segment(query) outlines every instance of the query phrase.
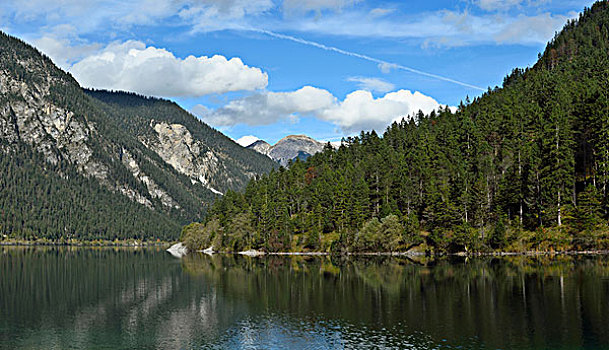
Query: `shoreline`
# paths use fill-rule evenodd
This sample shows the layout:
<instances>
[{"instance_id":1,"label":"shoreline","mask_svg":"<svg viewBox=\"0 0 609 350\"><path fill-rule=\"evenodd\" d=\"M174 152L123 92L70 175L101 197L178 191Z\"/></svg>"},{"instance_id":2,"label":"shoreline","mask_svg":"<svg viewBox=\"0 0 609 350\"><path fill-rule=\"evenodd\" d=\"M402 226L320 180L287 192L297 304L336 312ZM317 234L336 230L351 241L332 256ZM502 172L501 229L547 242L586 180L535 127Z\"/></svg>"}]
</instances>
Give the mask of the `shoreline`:
<instances>
[{"instance_id":1,"label":"shoreline","mask_svg":"<svg viewBox=\"0 0 609 350\"><path fill-rule=\"evenodd\" d=\"M557 256L562 255L566 256L585 255L609 255L609 250L575 250L573 251L534 251L512 252L492 252L470 253L459 252L455 253L433 254L435 253L427 254L423 252L380 252L358 253L350 253L342 254L344 256L377 256L400 257L415 257L428 256L437 257L448 256L471 257L498 257L521 256ZM212 255L216 254L223 255L240 255L252 257L269 256L341 256L341 254L333 254L328 252L266 252L258 251L254 254L242 252L206 252L199 250L193 253L198 253Z\"/></svg>"},{"instance_id":2,"label":"shoreline","mask_svg":"<svg viewBox=\"0 0 609 350\"><path fill-rule=\"evenodd\" d=\"M269 256L330 256L334 255L353 256L364 256L407 257L412 256L416 257L427 256L439 257L444 256L475 257L498 257L521 256L558 256L562 255L566 256L583 255L609 255L609 250L603 249L596 250L577 250L555 251L535 251L507 252L480 252L470 253L462 252L437 254L433 253L428 254L424 252L417 251L413 252L360 252L362 253L349 252L345 254L333 254L329 252L275 252L253 251L232 252L226 251L210 251L198 250L190 253L196 253L212 255L216 254L223 255L239 255L252 257ZM147 248L154 247L169 248L179 242L113 241L76 241L66 242L12 240L14 241L0 241L0 247L57 247L110 248L114 247L133 248Z\"/></svg>"},{"instance_id":3,"label":"shoreline","mask_svg":"<svg viewBox=\"0 0 609 350\"><path fill-rule=\"evenodd\" d=\"M172 242L166 242L162 241L158 242L134 241L129 240L127 241L74 241L66 242L44 241L9 240L11 241L0 241L0 247L8 247L12 246L19 247L129 247L133 248L150 247L168 247L172 245Z\"/></svg>"}]
</instances>

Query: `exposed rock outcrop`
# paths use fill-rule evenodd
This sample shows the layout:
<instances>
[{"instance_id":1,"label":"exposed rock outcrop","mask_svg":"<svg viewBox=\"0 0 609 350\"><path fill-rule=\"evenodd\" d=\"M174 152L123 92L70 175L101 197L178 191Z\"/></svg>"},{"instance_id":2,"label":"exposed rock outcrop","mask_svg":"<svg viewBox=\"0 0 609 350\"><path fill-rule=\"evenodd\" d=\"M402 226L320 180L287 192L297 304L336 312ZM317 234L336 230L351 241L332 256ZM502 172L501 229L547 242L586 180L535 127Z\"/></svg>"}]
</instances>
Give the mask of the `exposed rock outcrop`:
<instances>
[{"instance_id":1,"label":"exposed rock outcrop","mask_svg":"<svg viewBox=\"0 0 609 350\"><path fill-rule=\"evenodd\" d=\"M218 156L212 150L207 148L201 141L195 140L190 132L185 126L178 124L169 124L164 122L156 123L153 119L152 124L158 138L150 144L153 150L166 162L179 172L188 176L194 181L198 181L218 195L222 193L209 184L217 174L220 167Z\"/></svg>"},{"instance_id":2,"label":"exposed rock outcrop","mask_svg":"<svg viewBox=\"0 0 609 350\"><path fill-rule=\"evenodd\" d=\"M43 155L48 162L56 164L62 159L67 160L78 167L85 175L95 177L103 181L107 178L108 167L92 158L93 152L89 144L94 129L90 127L84 118L77 118L72 111L56 106L49 97L49 92L52 80L51 76L39 83L28 84L15 80L3 72L0 72L0 94L4 96L12 96L10 103L4 103L0 105L0 138L10 143L23 142L28 144ZM26 61L22 63L27 69L30 64Z\"/></svg>"},{"instance_id":3,"label":"exposed rock outcrop","mask_svg":"<svg viewBox=\"0 0 609 350\"><path fill-rule=\"evenodd\" d=\"M150 177L143 172L137 162L127 149L123 149L121 159L123 163L130 170L134 177L138 179L145 184L152 198L158 198L164 206L180 209L179 204ZM137 196L133 198L140 203L150 207L152 206L150 201L146 198L142 196L138 197Z\"/></svg>"}]
</instances>

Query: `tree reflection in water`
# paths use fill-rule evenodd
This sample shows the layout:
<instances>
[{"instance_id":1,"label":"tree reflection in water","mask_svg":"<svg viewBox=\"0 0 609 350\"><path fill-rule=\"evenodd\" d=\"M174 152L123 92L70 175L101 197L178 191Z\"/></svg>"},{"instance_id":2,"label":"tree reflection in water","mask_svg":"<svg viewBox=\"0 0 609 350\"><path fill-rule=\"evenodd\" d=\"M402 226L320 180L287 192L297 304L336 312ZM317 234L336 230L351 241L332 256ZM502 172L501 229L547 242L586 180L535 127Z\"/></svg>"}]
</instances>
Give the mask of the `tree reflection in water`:
<instances>
[{"instance_id":1,"label":"tree reflection in water","mask_svg":"<svg viewBox=\"0 0 609 350\"><path fill-rule=\"evenodd\" d=\"M284 348L287 343L292 348L362 348L383 346L389 348L521 348L525 349L546 348L609 348L609 263L605 256L515 257L466 259L414 260L402 257L247 257L227 255L208 256L196 254L177 260L160 250L57 248L0 248L0 347L36 348L97 347L120 348Z\"/></svg>"}]
</instances>

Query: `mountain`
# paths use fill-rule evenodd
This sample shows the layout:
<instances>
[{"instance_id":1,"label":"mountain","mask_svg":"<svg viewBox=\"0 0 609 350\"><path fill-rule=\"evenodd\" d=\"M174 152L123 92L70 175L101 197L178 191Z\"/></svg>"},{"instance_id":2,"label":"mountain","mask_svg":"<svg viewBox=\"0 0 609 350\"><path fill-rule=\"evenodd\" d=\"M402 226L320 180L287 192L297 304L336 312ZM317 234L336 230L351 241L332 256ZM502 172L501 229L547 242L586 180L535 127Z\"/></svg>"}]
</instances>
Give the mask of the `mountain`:
<instances>
[{"instance_id":1,"label":"mountain","mask_svg":"<svg viewBox=\"0 0 609 350\"><path fill-rule=\"evenodd\" d=\"M253 151L245 149L217 131L204 124L174 103L166 100L139 96L131 93L83 90L71 76L55 66L50 59L19 39L0 33L0 172L0 233L6 237L61 239L73 238L90 239L175 239L184 223L202 218L208 207L219 193L242 189L251 177L268 172L276 166L271 160Z\"/></svg>"},{"instance_id":2,"label":"mountain","mask_svg":"<svg viewBox=\"0 0 609 350\"><path fill-rule=\"evenodd\" d=\"M257 174L266 173L276 165L254 152L245 150L232 140L199 120L173 102L166 100L139 96L134 93L85 90L85 93L101 102L101 106L120 128L133 135L145 146L156 153L177 171L206 186L215 193L244 188L250 178Z\"/></svg>"},{"instance_id":3,"label":"mountain","mask_svg":"<svg viewBox=\"0 0 609 350\"><path fill-rule=\"evenodd\" d=\"M246 147L246 148L251 149L257 152L268 156L270 150L271 150L272 146L265 141L263 140L257 140L247 146Z\"/></svg>"},{"instance_id":4,"label":"mountain","mask_svg":"<svg viewBox=\"0 0 609 350\"><path fill-rule=\"evenodd\" d=\"M289 135L278 141L275 145L271 146L266 142L262 140L258 140L247 146L247 148L252 149L260 153L265 155L278 162L285 167L292 161L296 159L305 160L313 154L320 152L324 149L325 144L315 140L305 135Z\"/></svg>"},{"instance_id":5,"label":"mountain","mask_svg":"<svg viewBox=\"0 0 609 350\"><path fill-rule=\"evenodd\" d=\"M470 102L468 98L455 112L443 107L427 115L421 113L390 125L381 137L374 131L350 138L338 150L326 149L303 162L296 162L288 170L274 171L250 183L244 192L229 194L216 202L203 223L187 226L181 238L194 249L200 241L206 248L210 242L218 250L259 249L274 251L292 251L305 250L347 252L406 251L420 244L422 249L440 252L452 251L525 250L561 251L571 249L609 249L609 1L600 1L584 11L577 20L570 20L548 45L533 68L514 69L504 80L502 87L492 89ZM218 238L217 231L226 233Z\"/></svg>"}]
</instances>

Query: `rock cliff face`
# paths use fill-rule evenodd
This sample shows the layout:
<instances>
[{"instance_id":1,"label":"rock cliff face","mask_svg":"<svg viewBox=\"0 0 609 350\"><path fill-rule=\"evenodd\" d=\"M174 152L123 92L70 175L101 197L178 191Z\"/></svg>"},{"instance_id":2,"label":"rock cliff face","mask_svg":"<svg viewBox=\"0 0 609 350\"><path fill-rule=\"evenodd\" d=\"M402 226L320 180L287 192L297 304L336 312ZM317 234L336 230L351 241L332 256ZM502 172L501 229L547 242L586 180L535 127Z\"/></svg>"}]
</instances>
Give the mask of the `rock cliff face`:
<instances>
[{"instance_id":1,"label":"rock cliff face","mask_svg":"<svg viewBox=\"0 0 609 350\"><path fill-rule=\"evenodd\" d=\"M152 120L153 128L157 134L157 139L151 142L151 148L166 162L179 172L186 175L191 178L193 182L198 181L216 194L223 194L208 184L213 181L214 177L219 176L220 164L218 157L213 150L206 148L201 141L194 139L190 132L185 126L178 124L156 123Z\"/></svg>"},{"instance_id":2,"label":"rock cliff face","mask_svg":"<svg viewBox=\"0 0 609 350\"><path fill-rule=\"evenodd\" d=\"M300 159L304 160L314 154L323 150L324 144L305 135L291 135L285 137L272 146L260 139L247 147L265 155L278 162L283 166L287 166L290 160Z\"/></svg>"},{"instance_id":3,"label":"rock cliff face","mask_svg":"<svg viewBox=\"0 0 609 350\"><path fill-rule=\"evenodd\" d=\"M53 103L49 96L49 91L54 79L50 77L37 83L28 84L16 79L4 71L0 71L0 94L6 98L10 97L11 101L0 104L0 138L9 144L24 142L44 155L45 159L52 164L58 164L61 159L68 159L80 169L84 174L95 177L102 181L106 180L108 170L106 166L93 158L93 152L89 144L91 135L95 131L83 118L75 117L74 113ZM20 63L24 69L35 69L36 65L30 61L24 61Z\"/></svg>"}]
</instances>

